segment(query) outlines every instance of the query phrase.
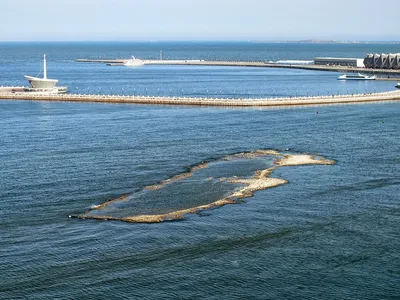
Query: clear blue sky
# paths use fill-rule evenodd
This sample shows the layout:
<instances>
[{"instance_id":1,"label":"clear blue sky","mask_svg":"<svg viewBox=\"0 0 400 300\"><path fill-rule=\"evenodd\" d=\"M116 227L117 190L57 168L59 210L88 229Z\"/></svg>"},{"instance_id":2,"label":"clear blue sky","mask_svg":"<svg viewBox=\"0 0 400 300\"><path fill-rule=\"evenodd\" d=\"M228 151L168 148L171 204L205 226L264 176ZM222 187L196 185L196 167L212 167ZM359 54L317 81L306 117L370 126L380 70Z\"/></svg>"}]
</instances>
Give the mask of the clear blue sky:
<instances>
[{"instance_id":1,"label":"clear blue sky","mask_svg":"<svg viewBox=\"0 0 400 300\"><path fill-rule=\"evenodd\" d=\"M360 40L400 40L400 20L398 11L399 0L370 1L366 0L147 0L0 0L0 41L15 41L110 40L145 41L178 40L254 40L258 41L311 39Z\"/></svg>"}]
</instances>

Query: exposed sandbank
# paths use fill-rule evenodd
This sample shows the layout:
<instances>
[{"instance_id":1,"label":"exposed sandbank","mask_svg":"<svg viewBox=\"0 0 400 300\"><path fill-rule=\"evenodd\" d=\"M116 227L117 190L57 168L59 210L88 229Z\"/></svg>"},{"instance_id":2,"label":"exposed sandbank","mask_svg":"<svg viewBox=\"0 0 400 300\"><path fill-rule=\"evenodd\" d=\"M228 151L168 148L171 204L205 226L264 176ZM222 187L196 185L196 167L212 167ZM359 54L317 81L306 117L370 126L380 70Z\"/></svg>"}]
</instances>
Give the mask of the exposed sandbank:
<instances>
[{"instance_id":1,"label":"exposed sandbank","mask_svg":"<svg viewBox=\"0 0 400 300\"><path fill-rule=\"evenodd\" d=\"M315 155L306 154L288 155L285 154L284 157L279 159L275 162L277 166L293 166L318 164L319 165L330 165L335 164L335 161L331 160Z\"/></svg>"},{"instance_id":2,"label":"exposed sandbank","mask_svg":"<svg viewBox=\"0 0 400 300\"><path fill-rule=\"evenodd\" d=\"M265 156L277 156L272 167L265 169L257 170L254 175L250 178L230 177L232 178L219 178L220 181L236 184L244 185L244 187L231 193L228 196L208 204L175 211L163 214L144 215L142 214L124 217L102 216L88 214L93 210L103 210L109 205L116 202L125 201L129 199L127 195L105 202L90 209L83 214L72 215L69 217L85 219L110 220L115 220L136 223L153 223L165 221L180 220L184 219L186 214L193 214L200 211L220 207L229 204L235 204L237 199L247 198L252 196L254 192L282 185L288 183L287 180L279 178L271 178L270 176L277 168L289 166L314 165L332 165L336 162L317 155L305 154L287 154L281 153L275 150L255 150L257 151L239 153L226 156L215 161L223 161L232 160L236 158L243 158L250 159ZM166 185L190 177L195 172L201 169L207 168L209 164L203 162L190 168L188 172L182 173L165 180L157 184L145 187L143 189L149 191L163 188Z\"/></svg>"}]
</instances>

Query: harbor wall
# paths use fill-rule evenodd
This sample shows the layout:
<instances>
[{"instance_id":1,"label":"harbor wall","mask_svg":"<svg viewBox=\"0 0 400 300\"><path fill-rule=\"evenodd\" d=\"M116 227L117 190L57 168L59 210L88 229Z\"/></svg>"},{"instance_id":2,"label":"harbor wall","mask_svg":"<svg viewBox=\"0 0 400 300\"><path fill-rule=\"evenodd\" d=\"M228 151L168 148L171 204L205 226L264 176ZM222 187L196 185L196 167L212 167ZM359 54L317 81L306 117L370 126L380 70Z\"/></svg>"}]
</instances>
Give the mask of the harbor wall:
<instances>
[{"instance_id":1,"label":"harbor wall","mask_svg":"<svg viewBox=\"0 0 400 300\"><path fill-rule=\"evenodd\" d=\"M7 100L49 101L87 102L110 103L140 104L161 105L175 105L198 106L244 107L263 107L284 106L307 105L342 104L343 103L360 103L386 101L400 101L400 91L396 90L391 92L364 94L315 96L303 97L269 98L239 99L213 98L172 97L136 96L110 95L96 95L74 94L41 94L19 93L0 93L0 99Z\"/></svg>"},{"instance_id":2,"label":"harbor wall","mask_svg":"<svg viewBox=\"0 0 400 300\"><path fill-rule=\"evenodd\" d=\"M24 87L16 86L17 87L9 86L11 87L5 86L0 86L0 93L8 93L23 92L25 88Z\"/></svg>"},{"instance_id":3,"label":"harbor wall","mask_svg":"<svg viewBox=\"0 0 400 300\"><path fill-rule=\"evenodd\" d=\"M396 76L400 78L400 70L392 69L380 69L350 66L328 65L296 64L287 63L287 64L268 62L256 61L216 61L194 60L142 60L145 65L188 65L211 66L230 66L253 67L280 68L302 69L307 70L332 71L337 72L348 73L355 72L368 73L387 76ZM124 60L118 59L114 60L110 59L76 59L76 62L97 63L118 63Z\"/></svg>"}]
</instances>

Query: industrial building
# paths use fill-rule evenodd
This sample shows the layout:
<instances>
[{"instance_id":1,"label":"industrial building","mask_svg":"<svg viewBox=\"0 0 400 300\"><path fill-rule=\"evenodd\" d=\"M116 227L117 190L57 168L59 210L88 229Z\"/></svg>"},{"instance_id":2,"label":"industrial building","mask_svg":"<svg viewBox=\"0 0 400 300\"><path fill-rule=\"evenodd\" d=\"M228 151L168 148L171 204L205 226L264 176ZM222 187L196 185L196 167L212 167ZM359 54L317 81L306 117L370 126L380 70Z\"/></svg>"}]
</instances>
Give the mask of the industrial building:
<instances>
[{"instance_id":1,"label":"industrial building","mask_svg":"<svg viewBox=\"0 0 400 300\"><path fill-rule=\"evenodd\" d=\"M314 65L335 66L347 66L360 67L364 67L364 59L356 58L345 58L325 57L315 57L314 61Z\"/></svg>"},{"instance_id":2,"label":"industrial building","mask_svg":"<svg viewBox=\"0 0 400 300\"><path fill-rule=\"evenodd\" d=\"M386 69L400 69L400 53L392 54L387 54L381 53L383 54L367 54L365 58L364 59L364 64L367 68Z\"/></svg>"}]
</instances>

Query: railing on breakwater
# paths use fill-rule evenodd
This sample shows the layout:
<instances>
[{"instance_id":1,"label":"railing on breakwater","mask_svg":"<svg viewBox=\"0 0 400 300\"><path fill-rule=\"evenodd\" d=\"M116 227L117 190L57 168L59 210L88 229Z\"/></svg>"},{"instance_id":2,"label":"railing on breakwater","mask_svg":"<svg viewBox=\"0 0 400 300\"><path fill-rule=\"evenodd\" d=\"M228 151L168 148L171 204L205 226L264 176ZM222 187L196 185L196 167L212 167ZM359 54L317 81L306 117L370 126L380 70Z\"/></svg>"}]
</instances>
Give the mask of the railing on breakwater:
<instances>
[{"instance_id":1,"label":"railing on breakwater","mask_svg":"<svg viewBox=\"0 0 400 300\"><path fill-rule=\"evenodd\" d=\"M290 97L276 98L250 98L242 99L186 97L150 96L132 96L116 95L74 94L37 94L25 93L0 93L0 99L7 100L55 101L82 102L126 103L131 104L171 105L208 106L219 106L252 107L306 105L318 105L329 104L352 103L375 102L384 101L396 101L400 100L400 91L397 90L388 92L364 94L340 95Z\"/></svg>"}]
</instances>

